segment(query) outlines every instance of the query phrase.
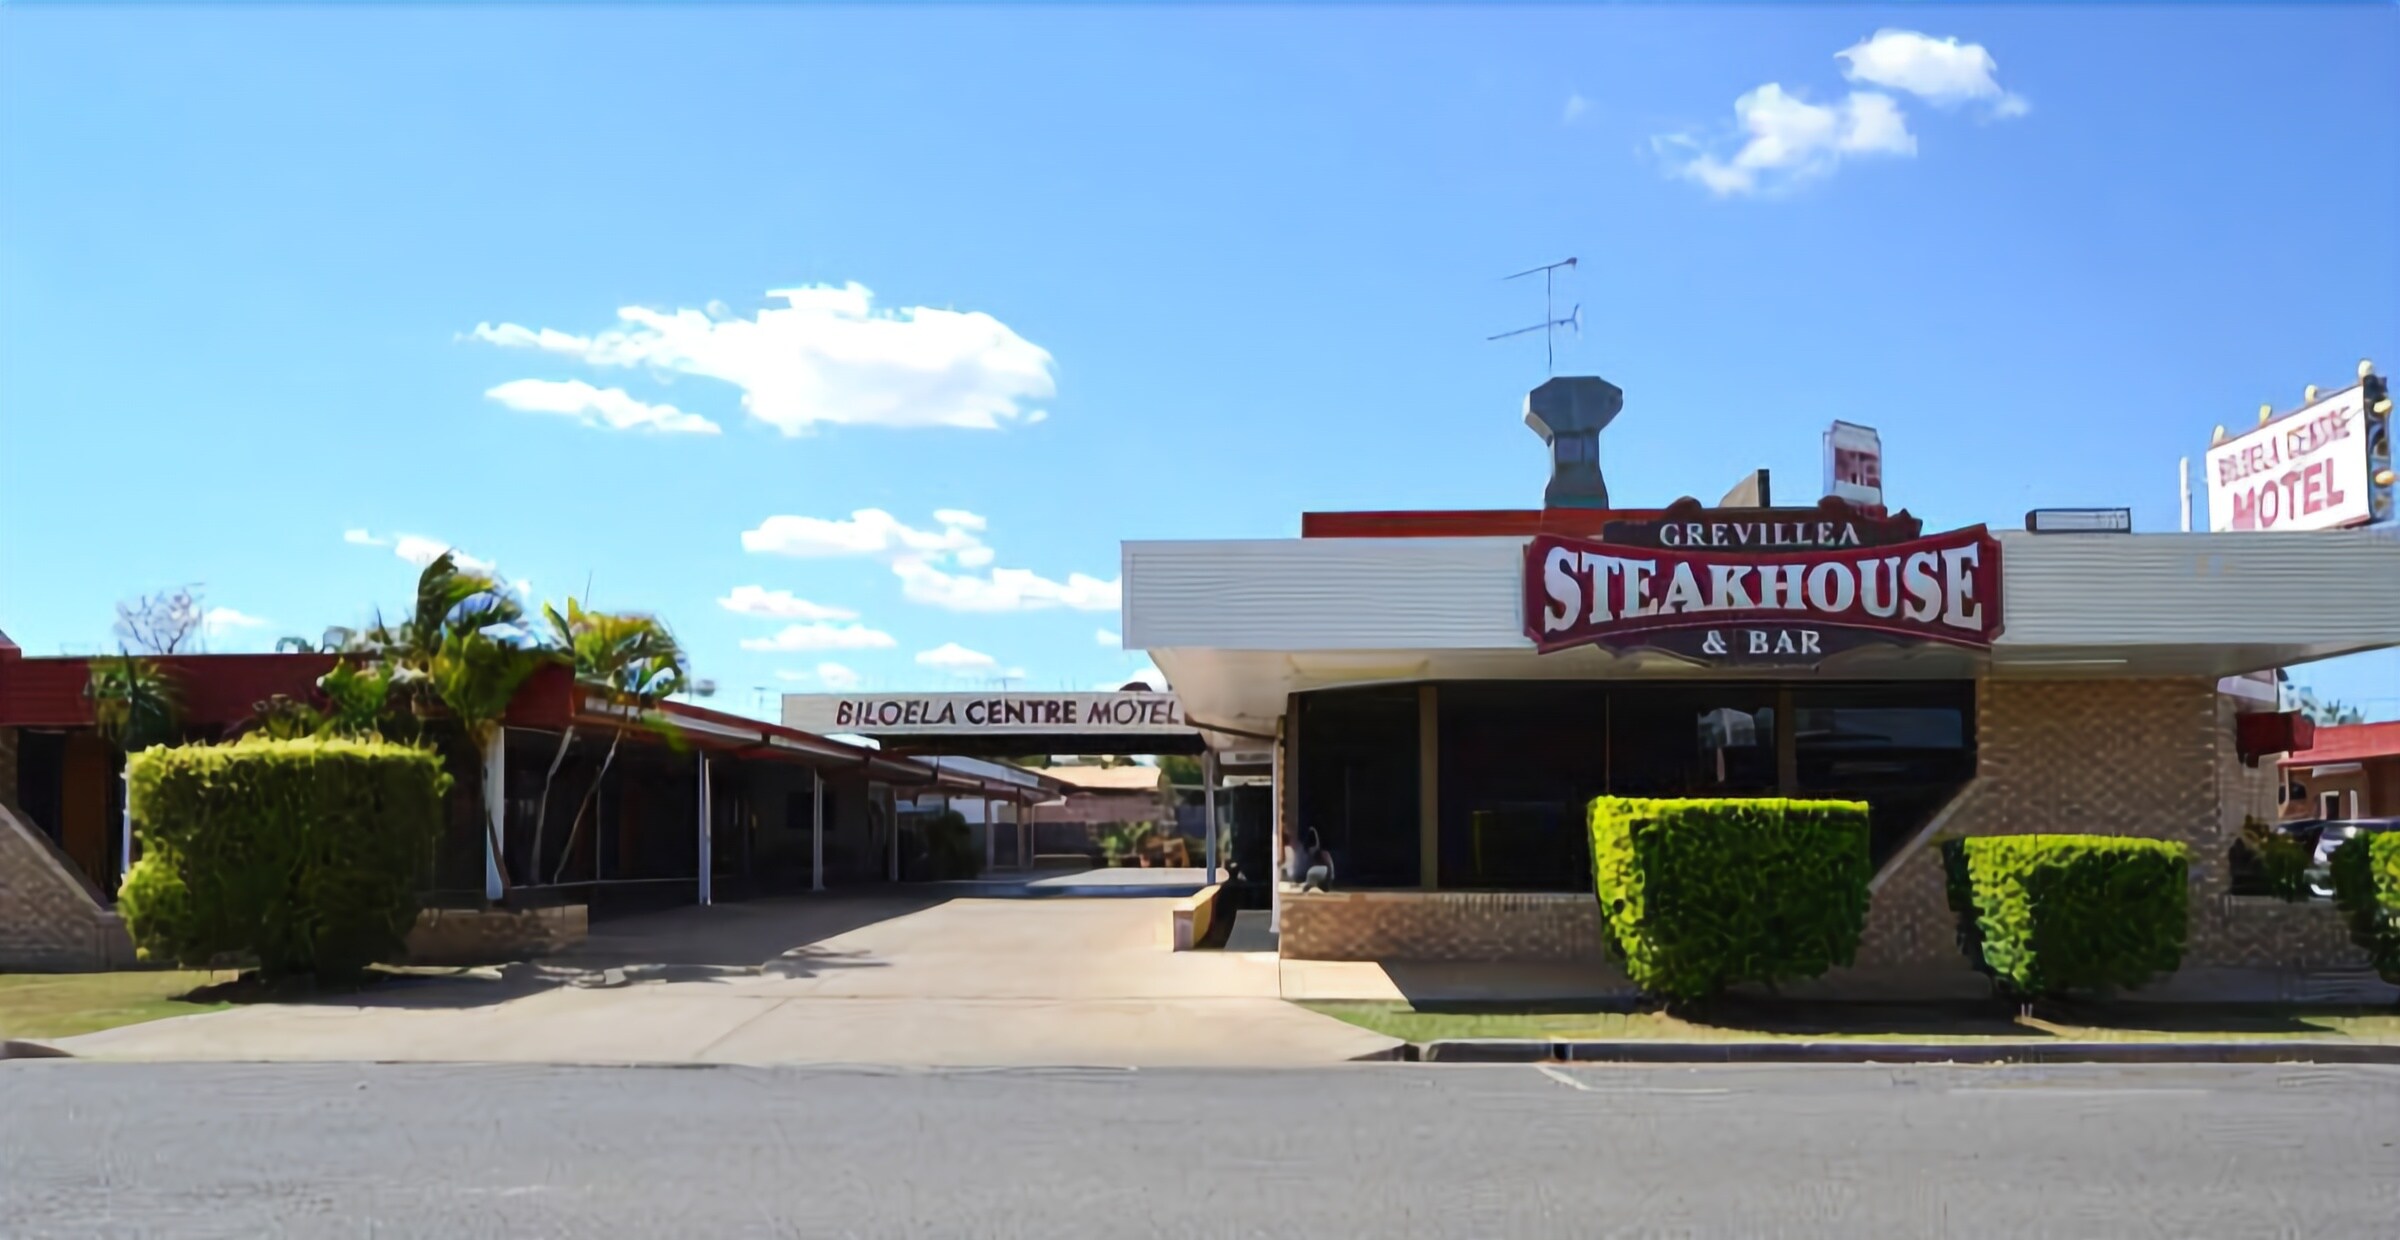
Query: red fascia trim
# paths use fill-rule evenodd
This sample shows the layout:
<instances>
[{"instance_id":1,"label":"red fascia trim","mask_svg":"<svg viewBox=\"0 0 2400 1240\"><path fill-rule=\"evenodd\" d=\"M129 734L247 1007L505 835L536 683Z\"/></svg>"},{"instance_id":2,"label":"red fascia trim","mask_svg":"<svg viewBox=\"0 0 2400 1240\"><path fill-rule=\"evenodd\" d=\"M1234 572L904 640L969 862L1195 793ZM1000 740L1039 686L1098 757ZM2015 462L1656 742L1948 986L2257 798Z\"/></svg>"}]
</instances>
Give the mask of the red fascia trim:
<instances>
[{"instance_id":1,"label":"red fascia trim","mask_svg":"<svg viewBox=\"0 0 2400 1240\"><path fill-rule=\"evenodd\" d=\"M2400 721L2351 725L2325 725L2316 729L2315 744L2311 749L2292 753L2282 758L2280 765L2286 768L2400 757Z\"/></svg>"},{"instance_id":2,"label":"red fascia trim","mask_svg":"<svg viewBox=\"0 0 2400 1240\"><path fill-rule=\"evenodd\" d=\"M319 701L315 682L337 662L334 656L308 653L143 656L160 665L176 685L183 722L196 726L228 726L250 718L258 702L278 694L304 701ZM92 705L86 694L90 678L91 657L9 658L0 672L0 726L78 728L93 725Z\"/></svg>"},{"instance_id":3,"label":"red fascia trim","mask_svg":"<svg viewBox=\"0 0 2400 1240\"><path fill-rule=\"evenodd\" d=\"M1314 538L1529 537L1540 534L1597 539L1609 522L1661 519L1664 509L1544 509L1536 510L1409 510L1354 512L1303 512L1301 537Z\"/></svg>"}]
</instances>

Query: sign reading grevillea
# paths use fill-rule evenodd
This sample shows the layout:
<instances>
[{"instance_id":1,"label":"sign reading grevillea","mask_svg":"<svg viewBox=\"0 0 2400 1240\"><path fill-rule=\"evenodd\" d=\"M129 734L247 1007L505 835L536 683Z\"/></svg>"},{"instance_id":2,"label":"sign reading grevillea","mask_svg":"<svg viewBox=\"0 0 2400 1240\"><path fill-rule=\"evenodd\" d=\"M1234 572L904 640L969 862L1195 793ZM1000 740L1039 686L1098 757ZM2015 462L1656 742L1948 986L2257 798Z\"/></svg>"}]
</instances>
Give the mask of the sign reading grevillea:
<instances>
[{"instance_id":1,"label":"sign reading grevillea","mask_svg":"<svg viewBox=\"0 0 2400 1240\"><path fill-rule=\"evenodd\" d=\"M1615 645L1655 645L1688 657L1806 662L1869 636L1897 642L1934 642L1987 649L2002 630L2000 546L1982 526L1884 545L1761 554L1627 545L1542 535L1526 547L1523 576L1525 633L1543 653L1598 641Z\"/></svg>"}]
</instances>

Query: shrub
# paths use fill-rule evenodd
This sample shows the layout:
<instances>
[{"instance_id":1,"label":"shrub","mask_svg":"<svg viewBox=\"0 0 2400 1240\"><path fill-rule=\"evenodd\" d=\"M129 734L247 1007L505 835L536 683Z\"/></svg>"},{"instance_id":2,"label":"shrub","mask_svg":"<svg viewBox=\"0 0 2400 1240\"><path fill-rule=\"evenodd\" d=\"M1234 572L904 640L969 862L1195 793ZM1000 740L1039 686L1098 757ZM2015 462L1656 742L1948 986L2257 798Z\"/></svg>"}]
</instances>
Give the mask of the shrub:
<instances>
[{"instance_id":1,"label":"shrub","mask_svg":"<svg viewBox=\"0 0 2400 1240\"><path fill-rule=\"evenodd\" d=\"M1853 959L1863 928L1871 876L1869 812L1864 802L1767 799L1653 800L1603 797L1591 802L1589 816L1594 881L1611 950L1645 993L1676 1000L1704 999L1733 984L1812 977Z\"/></svg>"},{"instance_id":2,"label":"shrub","mask_svg":"<svg viewBox=\"0 0 2400 1240\"><path fill-rule=\"evenodd\" d=\"M2134 987L2179 968L2186 937L2188 905L2188 849L2181 843L2128 837L2041 834L1952 840L1942 846L1951 907L1958 917L1959 942L1969 959L2010 995L2027 999L2106 987Z\"/></svg>"},{"instance_id":3,"label":"shrub","mask_svg":"<svg viewBox=\"0 0 2400 1240\"><path fill-rule=\"evenodd\" d=\"M323 979L345 978L400 952L417 913L416 889L438 835L449 778L430 751L380 742L328 739L273 740L254 738L230 745L157 748L133 756L129 763L131 809L144 854L125 878L119 908L144 957L198 967L222 956L251 955L268 978L307 974Z\"/></svg>"},{"instance_id":4,"label":"shrub","mask_svg":"<svg viewBox=\"0 0 2400 1240\"><path fill-rule=\"evenodd\" d=\"M972 834L963 815L954 810L945 810L924 820L924 839L930 877L936 880L971 879L981 872L983 858L974 847Z\"/></svg>"},{"instance_id":5,"label":"shrub","mask_svg":"<svg viewBox=\"0 0 2400 1240\"><path fill-rule=\"evenodd\" d=\"M2307 874L2312 858L2312 850L2291 835L2277 829L2272 825L2253 816L2245 818L2240 836L2228 856L2232 893L2238 895L2266 895L2294 903L2311 898Z\"/></svg>"},{"instance_id":6,"label":"shrub","mask_svg":"<svg viewBox=\"0 0 2400 1240\"><path fill-rule=\"evenodd\" d=\"M2389 832L2354 836L2335 849L2328 863L2336 904L2347 920L2352 940L2367 952L2372 966L2385 981L2400 985L2400 833Z\"/></svg>"}]
</instances>

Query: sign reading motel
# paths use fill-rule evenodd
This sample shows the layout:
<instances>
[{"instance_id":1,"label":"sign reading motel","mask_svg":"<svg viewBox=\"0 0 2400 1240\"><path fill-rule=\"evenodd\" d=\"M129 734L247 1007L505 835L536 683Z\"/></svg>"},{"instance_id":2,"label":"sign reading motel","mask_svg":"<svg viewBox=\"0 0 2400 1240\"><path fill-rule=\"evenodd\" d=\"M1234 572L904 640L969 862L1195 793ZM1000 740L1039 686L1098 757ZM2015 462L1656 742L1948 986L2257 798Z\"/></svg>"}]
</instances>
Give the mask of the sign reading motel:
<instances>
[{"instance_id":1,"label":"sign reading motel","mask_svg":"<svg viewBox=\"0 0 2400 1240\"><path fill-rule=\"evenodd\" d=\"M2209 447L2205 460L2210 530L2318 530L2360 524L2374 519L2375 492L2369 394L2382 386L2369 380L2315 401L2304 408Z\"/></svg>"},{"instance_id":2,"label":"sign reading motel","mask_svg":"<svg viewBox=\"0 0 2400 1240\"><path fill-rule=\"evenodd\" d=\"M879 695L795 694L784 697L785 725L822 734L843 733L874 736L955 735L981 732L1074 735L1180 732L1191 730L1173 693L1121 692L1067 693L935 693Z\"/></svg>"},{"instance_id":3,"label":"sign reading motel","mask_svg":"<svg viewBox=\"0 0 2400 1240\"><path fill-rule=\"evenodd\" d=\"M2002 629L2000 546L1982 526L1868 548L1749 553L1640 547L1544 535L1531 539L1524 554L1525 633L1543 653L1589 643L1655 645L1690 658L1737 660L1748 657L1804 662L1856 641L1827 640L1833 634L1988 649ZM1654 641L1654 634L1694 632L1697 640Z\"/></svg>"}]
</instances>

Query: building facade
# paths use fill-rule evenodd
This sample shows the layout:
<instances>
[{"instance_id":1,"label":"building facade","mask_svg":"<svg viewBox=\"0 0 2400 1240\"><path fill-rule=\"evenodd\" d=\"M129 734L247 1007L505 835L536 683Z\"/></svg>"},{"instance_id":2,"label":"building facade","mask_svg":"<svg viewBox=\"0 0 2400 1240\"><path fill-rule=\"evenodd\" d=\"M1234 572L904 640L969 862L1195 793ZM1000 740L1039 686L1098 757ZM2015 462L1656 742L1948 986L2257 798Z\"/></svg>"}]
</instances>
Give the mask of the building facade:
<instances>
[{"instance_id":1,"label":"building facade","mask_svg":"<svg viewBox=\"0 0 2400 1240\"><path fill-rule=\"evenodd\" d=\"M1870 804L1876 877L1860 970L1963 972L1934 843L1949 836L2051 831L2151 836L2190 844L2194 901L2188 968L2332 968L2354 963L2330 910L2232 898L2226 860L2245 817L2277 815L2276 758L2243 751L2239 715L2273 708L2249 679L2261 670L2400 643L2400 543L2386 530L2219 534L1924 532L1905 515L1831 501L1808 507L1723 509L1684 500L1665 509L1308 514L1299 539L1125 543L1125 642L1150 653L1212 744L1274 746L1278 852L1329 853L1339 880L1324 894L1275 883L1273 912L1285 955L1337 959L1574 959L1602 953L1582 809L1594 795L1843 797ZM1257 875L1275 860L1235 858Z\"/></svg>"}]
</instances>

